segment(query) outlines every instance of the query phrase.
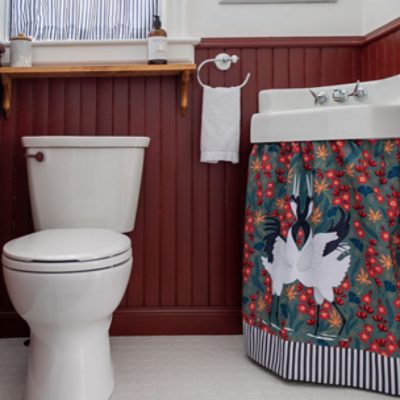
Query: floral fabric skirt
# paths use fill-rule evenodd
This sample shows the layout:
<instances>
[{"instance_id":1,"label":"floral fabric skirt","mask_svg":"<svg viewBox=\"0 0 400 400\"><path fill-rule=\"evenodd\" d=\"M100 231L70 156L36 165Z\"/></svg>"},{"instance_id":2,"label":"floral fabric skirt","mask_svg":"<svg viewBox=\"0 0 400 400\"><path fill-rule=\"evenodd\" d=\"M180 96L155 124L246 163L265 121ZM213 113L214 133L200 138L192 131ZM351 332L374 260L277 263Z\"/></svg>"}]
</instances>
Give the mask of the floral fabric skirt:
<instances>
[{"instance_id":1,"label":"floral fabric skirt","mask_svg":"<svg viewBox=\"0 0 400 400\"><path fill-rule=\"evenodd\" d=\"M250 155L246 206L243 269L243 319L246 353L253 360L286 379L359 388L400 396L400 147L400 140L359 141L358 140L255 144Z\"/></svg>"}]
</instances>

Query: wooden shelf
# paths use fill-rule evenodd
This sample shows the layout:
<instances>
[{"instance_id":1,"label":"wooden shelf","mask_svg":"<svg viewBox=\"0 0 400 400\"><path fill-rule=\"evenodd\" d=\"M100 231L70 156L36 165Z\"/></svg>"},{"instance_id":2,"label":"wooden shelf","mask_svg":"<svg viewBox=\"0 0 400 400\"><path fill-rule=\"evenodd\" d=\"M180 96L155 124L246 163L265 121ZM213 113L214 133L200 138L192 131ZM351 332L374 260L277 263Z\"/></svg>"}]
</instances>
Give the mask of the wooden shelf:
<instances>
[{"instance_id":1,"label":"wooden shelf","mask_svg":"<svg viewBox=\"0 0 400 400\"><path fill-rule=\"evenodd\" d=\"M5 116L8 120L11 111L12 83L13 79L44 78L66 78L99 77L119 77L179 75L181 83L180 90L180 102L182 115L186 114L188 106L188 96L190 76L196 69L196 64L172 64L160 65L133 64L129 65L97 66L47 66L23 68L3 67L0 68L1 80L3 87L3 101L2 105Z\"/></svg>"}]
</instances>

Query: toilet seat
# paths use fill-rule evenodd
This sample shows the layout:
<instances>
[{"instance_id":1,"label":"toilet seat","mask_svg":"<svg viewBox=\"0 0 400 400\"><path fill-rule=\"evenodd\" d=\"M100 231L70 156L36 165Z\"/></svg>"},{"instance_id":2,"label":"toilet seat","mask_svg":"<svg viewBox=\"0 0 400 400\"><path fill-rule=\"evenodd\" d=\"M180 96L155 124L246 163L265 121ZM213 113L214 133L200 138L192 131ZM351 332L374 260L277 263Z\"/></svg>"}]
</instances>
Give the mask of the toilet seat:
<instances>
[{"instance_id":1,"label":"toilet seat","mask_svg":"<svg viewBox=\"0 0 400 400\"><path fill-rule=\"evenodd\" d=\"M105 229L84 229L52 229L36 232L11 241L4 246L2 259L3 265L7 268L23 272L50 273L63 273L92 271L115 267L122 264L131 259L132 255L130 238L120 233Z\"/></svg>"}]
</instances>

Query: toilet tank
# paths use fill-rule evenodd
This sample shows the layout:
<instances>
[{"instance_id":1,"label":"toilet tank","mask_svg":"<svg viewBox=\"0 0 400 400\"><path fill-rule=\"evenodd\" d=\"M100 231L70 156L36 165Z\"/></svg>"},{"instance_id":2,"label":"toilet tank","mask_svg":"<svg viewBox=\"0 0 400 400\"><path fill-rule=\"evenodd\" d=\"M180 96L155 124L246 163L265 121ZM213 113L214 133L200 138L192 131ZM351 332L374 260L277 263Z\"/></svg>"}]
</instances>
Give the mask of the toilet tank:
<instances>
[{"instance_id":1,"label":"toilet tank","mask_svg":"<svg viewBox=\"0 0 400 400\"><path fill-rule=\"evenodd\" d=\"M22 143L25 147L31 208L35 230L54 228L106 228L123 233L132 231L134 227L141 183L145 149L151 140L147 137L116 137L54 136L28 136L22 138Z\"/></svg>"}]
</instances>

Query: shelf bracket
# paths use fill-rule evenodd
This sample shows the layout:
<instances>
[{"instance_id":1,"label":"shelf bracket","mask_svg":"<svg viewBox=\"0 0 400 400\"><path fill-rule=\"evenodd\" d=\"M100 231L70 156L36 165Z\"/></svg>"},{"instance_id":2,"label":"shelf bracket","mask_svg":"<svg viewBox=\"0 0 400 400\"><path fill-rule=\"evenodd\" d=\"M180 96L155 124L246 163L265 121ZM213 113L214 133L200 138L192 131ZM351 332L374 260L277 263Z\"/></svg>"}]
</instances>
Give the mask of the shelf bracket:
<instances>
[{"instance_id":1,"label":"shelf bracket","mask_svg":"<svg viewBox=\"0 0 400 400\"><path fill-rule=\"evenodd\" d=\"M191 73L190 71L182 71L181 76L181 115L184 116L186 115L188 109L189 85Z\"/></svg>"},{"instance_id":2,"label":"shelf bracket","mask_svg":"<svg viewBox=\"0 0 400 400\"><path fill-rule=\"evenodd\" d=\"M2 106L5 118L9 119L11 107L12 89L12 79L9 75L3 74L1 74L1 80L3 88L3 93Z\"/></svg>"}]
</instances>

